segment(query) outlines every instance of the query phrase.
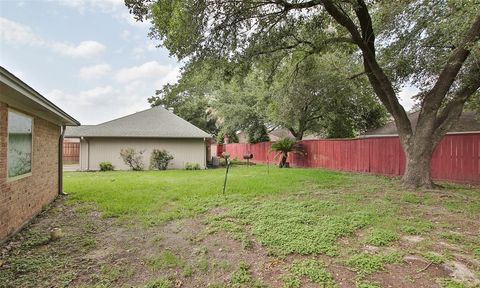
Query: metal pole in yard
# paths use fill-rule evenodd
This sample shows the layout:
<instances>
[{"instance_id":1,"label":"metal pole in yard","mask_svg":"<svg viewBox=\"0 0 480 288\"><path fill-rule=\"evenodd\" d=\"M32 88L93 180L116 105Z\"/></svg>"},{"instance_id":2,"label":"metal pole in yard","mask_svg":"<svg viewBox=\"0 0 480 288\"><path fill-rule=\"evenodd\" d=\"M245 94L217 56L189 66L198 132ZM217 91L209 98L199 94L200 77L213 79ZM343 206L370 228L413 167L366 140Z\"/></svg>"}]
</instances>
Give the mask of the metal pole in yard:
<instances>
[{"instance_id":1,"label":"metal pole in yard","mask_svg":"<svg viewBox=\"0 0 480 288\"><path fill-rule=\"evenodd\" d=\"M226 170L224 182L223 189L223 195L225 196L226 187L228 174L229 170L230 163L229 159L226 159Z\"/></svg>"},{"instance_id":2,"label":"metal pole in yard","mask_svg":"<svg viewBox=\"0 0 480 288\"><path fill-rule=\"evenodd\" d=\"M267 153L267 175L269 175L269 158Z\"/></svg>"}]
</instances>

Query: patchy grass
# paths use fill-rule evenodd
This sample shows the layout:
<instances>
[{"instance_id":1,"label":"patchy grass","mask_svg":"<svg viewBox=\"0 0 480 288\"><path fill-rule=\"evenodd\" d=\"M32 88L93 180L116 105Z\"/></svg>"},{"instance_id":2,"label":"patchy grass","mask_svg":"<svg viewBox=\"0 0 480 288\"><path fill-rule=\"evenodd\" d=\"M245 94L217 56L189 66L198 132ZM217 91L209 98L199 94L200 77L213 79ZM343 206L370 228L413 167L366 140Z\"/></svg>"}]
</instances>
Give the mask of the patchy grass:
<instances>
[{"instance_id":1,"label":"patchy grass","mask_svg":"<svg viewBox=\"0 0 480 288\"><path fill-rule=\"evenodd\" d=\"M384 229L373 229L369 231L368 230L368 235L366 237L365 242L368 244L376 246L385 246L398 239L398 236L392 231Z\"/></svg>"},{"instance_id":2,"label":"patchy grass","mask_svg":"<svg viewBox=\"0 0 480 288\"><path fill-rule=\"evenodd\" d=\"M163 252L158 256L153 257L149 258L145 261L148 267L149 266L153 271L157 271L162 269L171 268L183 267L183 262L172 252L168 250L167 250Z\"/></svg>"},{"instance_id":3,"label":"patchy grass","mask_svg":"<svg viewBox=\"0 0 480 288\"><path fill-rule=\"evenodd\" d=\"M398 252L391 253L379 254L374 254L362 253L356 254L349 258L346 262L347 265L351 267L356 271L361 274L370 274L384 269L385 264L399 263L402 259L402 255Z\"/></svg>"},{"instance_id":4,"label":"patchy grass","mask_svg":"<svg viewBox=\"0 0 480 288\"><path fill-rule=\"evenodd\" d=\"M225 170L66 173L65 190L70 193L66 200L58 200L29 226L0 249L0 286L11 287L222 287L358 287L365 288L388 287L427 287L438 285L445 287L472 287L474 279L452 279L446 267L456 260L479 277L480 240L480 188L448 184L440 191L410 191L402 189L397 179L310 169L277 169L259 165L252 167L233 167L230 172L226 196L220 194ZM51 228L61 228L65 236L56 241L50 241L49 232Z\"/></svg>"},{"instance_id":5,"label":"patchy grass","mask_svg":"<svg viewBox=\"0 0 480 288\"><path fill-rule=\"evenodd\" d=\"M317 260L313 259L306 259L302 261L294 261L291 266L290 269L291 276L287 278L287 281L285 281L285 286L290 287L297 285L297 283L300 283L300 278L302 277L307 279L313 283L319 284L321 287L330 288L338 287L337 286L334 280L329 271L327 271L324 264Z\"/></svg>"}]
</instances>

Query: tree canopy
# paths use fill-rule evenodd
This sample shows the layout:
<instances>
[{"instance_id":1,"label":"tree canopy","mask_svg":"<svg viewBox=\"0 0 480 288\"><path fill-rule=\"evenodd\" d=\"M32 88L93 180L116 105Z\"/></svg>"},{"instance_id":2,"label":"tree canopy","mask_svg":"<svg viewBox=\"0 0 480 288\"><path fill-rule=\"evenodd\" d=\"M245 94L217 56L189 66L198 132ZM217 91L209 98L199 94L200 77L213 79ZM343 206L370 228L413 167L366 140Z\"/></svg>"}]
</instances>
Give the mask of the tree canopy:
<instances>
[{"instance_id":1,"label":"tree canopy","mask_svg":"<svg viewBox=\"0 0 480 288\"><path fill-rule=\"evenodd\" d=\"M372 1L366 0L249 0L245 1L231 0L126 0L127 5L138 20L148 19L152 25L150 36L158 40L176 57L194 62L211 57L227 59L241 68L249 69L254 62L265 57L279 64L283 58L297 51L312 55L341 47L349 49L361 57L363 71L376 95L386 109L394 118L407 159L406 172L403 179L406 185L414 187L432 187L429 167L434 148L460 115L467 100L478 95L480 84L480 6L477 1L443 0ZM416 126L412 127L406 112L398 99L399 88L406 83L415 84L422 91L418 97L421 109Z\"/></svg>"}]
</instances>

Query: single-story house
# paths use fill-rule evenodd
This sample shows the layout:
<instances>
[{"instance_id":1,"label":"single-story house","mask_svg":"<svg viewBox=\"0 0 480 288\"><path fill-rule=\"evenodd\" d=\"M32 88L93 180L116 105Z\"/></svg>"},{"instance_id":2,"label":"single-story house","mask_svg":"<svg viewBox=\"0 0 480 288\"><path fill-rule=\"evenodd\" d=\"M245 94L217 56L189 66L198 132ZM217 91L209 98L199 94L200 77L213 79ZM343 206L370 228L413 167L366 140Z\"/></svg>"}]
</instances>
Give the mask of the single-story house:
<instances>
[{"instance_id":1,"label":"single-story house","mask_svg":"<svg viewBox=\"0 0 480 288\"><path fill-rule=\"evenodd\" d=\"M480 116L476 112L472 111L464 111L456 123L452 126L447 134L458 133L476 133L480 132ZM398 135L397 128L394 121L390 121L380 128L374 129L367 131L359 137L366 137L389 136L394 136ZM410 120L413 128L415 127L418 120L419 115L419 111L408 114Z\"/></svg>"},{"instance_id":2,"label":"single-story house","mask_svg":"<svg viewBox=\"0 0 480 288\"><path fill-rule=\"evenodd\" d=\"M81 124L21 80L5 69L0 66L0 243L17 231L38 213L60 193L62 193L62 137L66 126L75 126Z\"/></svg>"},{"instance_id":3,"label":"single-story house","mask_svg":"<svg viewBox=\"0 0 480 288\"><path fill-rule=\"evenodd\" d=\"M68 128L65 137L70 138L80 138L80 170L84 171L91 170L99 170L99 163L106 161L111 162L116 170L125 170L129 169L120 156L120 150L128 148L132 148L139 152L143 152L142 156L145 167L149 166L152 149L166 149L174 158L170 163L168 169L183 169L187 163L198 163L201 168L205 168L207 161L207 145L211 136L197 127L162 107L154 107L149 109L126 116L97 125L88 125Z\"/></svg>"}]
</instances>

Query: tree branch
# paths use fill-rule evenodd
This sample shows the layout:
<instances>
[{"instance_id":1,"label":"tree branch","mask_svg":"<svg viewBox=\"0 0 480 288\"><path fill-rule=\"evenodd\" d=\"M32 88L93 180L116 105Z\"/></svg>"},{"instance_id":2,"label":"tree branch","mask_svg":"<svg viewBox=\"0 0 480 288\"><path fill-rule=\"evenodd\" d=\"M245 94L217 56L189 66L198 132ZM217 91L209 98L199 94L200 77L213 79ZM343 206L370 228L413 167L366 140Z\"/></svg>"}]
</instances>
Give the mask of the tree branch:
<instances>
[{"instance_id":1,"label":"tree branch","mask_svg":"<svg viewBox=\"0 0 480 288\"><path fill-rule=\"evenodd\" d=\"M354 9L361 25L362 33L359 32L355 24L346 14L339 10L331 0L323 0L322 2L326 10L336 21L350 32L353 40L361 50L364 60L364 67L370 82L375 92L390 113L394 118L400 135L407 136L406 139L409 143L409 137L412 133L411 125L406 112L400 104L390 81L378 63L375 56L374 37L371 20L367 7L363 0L357 0L358 6Z\"/></svg>"},{"instance_id":2,"label":"tree branch","mask_svg":"<svg viewBox=\"0 0 480 288\"><path fill-rule=\"evenodd\" d=\"M453 97L453 99L447 104L445 106L439 114L435 122L435 137L441 138L451 127L460 116L463 110L463 107L465 103L473 94L477 92L480 87L480 60L472 64L470 71L467 74L472 76L474 78L468 78Z\"/></svg>"},{"instance_id":3,"label":"tree branch","mask_svg":"<svg viewBox=\"0 0 480 288\"><path fill-rule=\"evenodd\" d=\"M445 66L441 72L434 86L431 90L425 97L422 107L421 117L423 113L429 113L438 109L449 90L465 61L470 53L470 49L466 46L479 40L480 36L480 13L479 13L466 35L462 40L458 47L454 49Z\"/></svg>"}]
</instances>

